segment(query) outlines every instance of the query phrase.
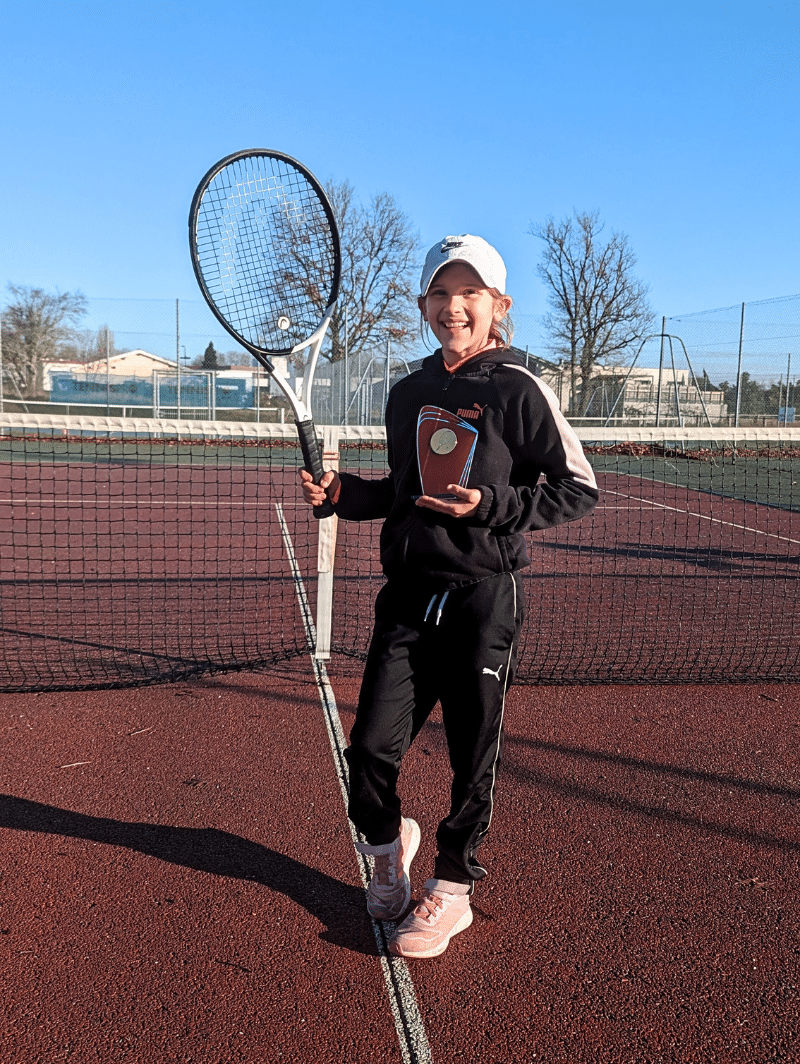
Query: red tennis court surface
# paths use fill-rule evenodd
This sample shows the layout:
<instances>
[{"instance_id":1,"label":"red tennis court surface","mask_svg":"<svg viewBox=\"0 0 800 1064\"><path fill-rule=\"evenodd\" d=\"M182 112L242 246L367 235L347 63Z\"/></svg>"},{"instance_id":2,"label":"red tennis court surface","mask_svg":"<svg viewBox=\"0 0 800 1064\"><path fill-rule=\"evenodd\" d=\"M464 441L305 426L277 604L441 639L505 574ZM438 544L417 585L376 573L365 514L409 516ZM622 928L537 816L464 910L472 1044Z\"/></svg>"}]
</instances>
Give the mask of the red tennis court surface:
<instances>
[{"instance_id":1,"label":"red tennis court surface","mask_svg":"<svg viewBox=\"0 0 800 1064\"><path fill-rule=\"evenodd\" d=\"M0 924L4 1013L0 1042L2 1064L145 1062L223 1064L434 1061L438 1064L632 1064L794 1061L800 1060L800 947L797 930L800 907L800 686L515 688L509 698L506 747L495 820L483 854L491 874L475 895L476 922L439 959L407 963L408 980L382 958L368 920L319 692L306 661L276 672L240 674L128 691L0 695L3 876ZM437 717L420 736L405 765L406 808L423 826L423 844L411 877L418 891L431 869L433 832L445 806L449 775ZM331 677L345 734L351 725L358 679L339 665ZM400 1020L389 1005L400 985Z\"/></svg>"}]
</instances>

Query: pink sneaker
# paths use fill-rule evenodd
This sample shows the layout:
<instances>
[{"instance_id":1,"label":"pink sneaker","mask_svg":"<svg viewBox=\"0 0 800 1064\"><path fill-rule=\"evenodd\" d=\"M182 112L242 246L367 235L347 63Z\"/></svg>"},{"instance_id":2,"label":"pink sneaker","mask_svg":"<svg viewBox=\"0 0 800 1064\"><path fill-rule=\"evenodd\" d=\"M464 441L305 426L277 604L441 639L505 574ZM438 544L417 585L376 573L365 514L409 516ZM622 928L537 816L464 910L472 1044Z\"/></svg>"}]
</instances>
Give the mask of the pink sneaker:
<instances>
[{"instance_id":1,"label":"pink sneaker","mask_svg":"<svg viewBox=\"0 0 800 1064\"><path fill-rule=\"evenodd\" d=\"M399 956L418 958L435 957L444 952L453 936L469 927L473 920L469 894L455 894L430 889L431 881L429 881L422 899L413 911L398 928L396 934L389 944L390 951Z\"/></svg>"},{"instance_id":2,"label":"pink sneaker","mask_svg":"<svg viewBox=\"0 0 800 1064\"><path fill-rule=\"evenodd\" d=\"M391 844L373 846L363 843L355 845L358 852L372 856L374 861L373 874L367 890L367 908L370 915L377 920L395 921L404 915L411 901L411 890L408 871L420 844L420 828L413 819L402 818L400 836Z\"/></svg>"}]
</instances>

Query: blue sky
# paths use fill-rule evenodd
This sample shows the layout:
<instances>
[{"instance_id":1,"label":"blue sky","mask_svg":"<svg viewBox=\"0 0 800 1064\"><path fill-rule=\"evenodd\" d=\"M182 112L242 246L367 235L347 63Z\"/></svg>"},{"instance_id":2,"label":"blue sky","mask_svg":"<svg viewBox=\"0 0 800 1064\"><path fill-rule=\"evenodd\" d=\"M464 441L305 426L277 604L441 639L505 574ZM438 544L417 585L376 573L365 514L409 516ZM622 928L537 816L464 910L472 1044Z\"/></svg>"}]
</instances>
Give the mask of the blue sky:
<instances>
[{"instance_id":1,"label":"blue sky","mask_svg":"<svg viewBox=\"0 0 800 1064\"><path fill-rule=\"evenodd\" d=\"M363 199L387 190L412 219L426 247L447 233L471 231L487 237L504 254L524 340L546 307L546 293L536 274L540 243L527 233L531 224L579 210L598 210L610 229L627 233L656 314L670 315L799 293L797 199L800 171L800 12L797 2L677 0L660 4L498 0L491 6L471 0L390 4L378 0L279 4L263 0L41 3L1 1L0 6L3 164L0 170L0 280L106 298L198 300L186 238L188 207L197 181L217 158L243 147L276 147L302 160L321 179L349 180Z\"/></svg>"}]
</instances>

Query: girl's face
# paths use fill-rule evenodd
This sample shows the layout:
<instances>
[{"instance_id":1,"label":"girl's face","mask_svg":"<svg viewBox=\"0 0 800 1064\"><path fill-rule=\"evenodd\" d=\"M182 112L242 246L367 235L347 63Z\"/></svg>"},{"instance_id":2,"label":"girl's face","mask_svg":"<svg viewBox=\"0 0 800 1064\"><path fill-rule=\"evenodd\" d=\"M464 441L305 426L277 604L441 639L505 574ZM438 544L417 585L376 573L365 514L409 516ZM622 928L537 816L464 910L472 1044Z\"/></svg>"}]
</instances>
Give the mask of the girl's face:
<instances>
[{"instance_id":1,"label":"girl's face","mask_svg":"<svg viewBox=\"0 0 800 1064\"><path fill-rule=\"evenodd\" d=\"M420 310L442 348L444 359L449 366L478 354L493 344L489 337L493 324L503 318L508 311L511 301L507 296L496 297L485 287L475 271L465 263L454 263L441 269L432 282L425 297L419 297Z\"/></svg>"}]
</instances>

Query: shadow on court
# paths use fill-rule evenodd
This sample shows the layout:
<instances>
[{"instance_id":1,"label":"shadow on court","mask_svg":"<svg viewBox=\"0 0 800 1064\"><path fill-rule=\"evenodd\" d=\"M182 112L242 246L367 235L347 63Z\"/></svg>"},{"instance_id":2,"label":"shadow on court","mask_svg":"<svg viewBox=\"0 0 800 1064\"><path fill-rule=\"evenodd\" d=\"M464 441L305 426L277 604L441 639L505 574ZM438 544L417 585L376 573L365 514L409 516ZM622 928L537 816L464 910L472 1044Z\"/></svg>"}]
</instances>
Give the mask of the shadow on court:
<instances>
[{"instance_id":1,"label":"shadow on court","mask_svg":"<svg viewBox=\"0 0 800 1064\"><path fill-rule=\"evenodd\" d=\"M377 955L377 947L365 914L364 890L347 884L261 844L215 828L189 828L143 823L134 823L83 814L9 795L0 795L0 827L77 838L107 845L123 847L166 862L213 875L252 882L284 895L305 909L326 927L319 937L325 941L349 950L372 956Z\"/></svg>"},{"instance_id":2,"label":"shadow on court","mask_svg":"<svg viewBox=\"0 0 800 1064\"><path fill-rule=\"evenodd\" d=\"M677 825L702 834L738 840L754 846L771 848L788 853L800 853L800 842L795 838L788 838L713 821L704 810L703 815L681 811L664 805L635 800L620 791L606 791L584 784L578 783L518 764L507 756L501 770L503 776L509 776L536 789L543 789L566 798L609 808L617 812ZM729 780L728 785L741 788L755 794L778 794L797 801L797 792L776 788L766 788L750 784L746 781ZM626 759L619 762L627 769L650 771L664 771L667 776L674 774L672 770ZM680 776L702 783L708 782L708 775L700 772L682 772ZM598 759L587 751L582 757L588 762ZM717 786L721 785L725 777L720 777ZM572 752L565 749L564 753L574 756ZM793 811L787 811L791 819Z\"/></svg>"},{"instance_id":3,"label":"shadow on court","mask_svg":"<svg viewBox=\"0 0 800 1064\"><path fill-rule=\"evenodd\" d=\"M545 791L575 802L588 803L620 813L689 829L701 835L738 840L752 846L764 847L791 854L800 854L800 840L794 832L782 836L715 820L711 812L714 794L733 792L742 800L749 797L771 801L770 810L780 807L779 823L795 826L800 802L800 789L687 766L682 766L579 746L538 740L506 733L498 775L503 787L521 785L532 793ZM657 801L646 801L647 793L664 791L663 784L685 781L700 789L689 799L683 798L685 808L679 808L680 797L670 795L671 806L663 796ZM435 743L442 758L446 756L444 729L440 721L431 718L426 724L425 741ZM598 766L610 771L603 787L579 778L582 772L593 772ZM540 757L550 771L524 763L529 756ZM642 792L638 799L634 796L633 789L636 780ZM560 762L561 772L553 771Z\"/></svg>"},{"instance_id":4,"label":"shadow on court","mask_svg":"<svg viewBox=\"0 0 800 1064\"><path fill-rule=\"evenodd\" d=\"M593 544L589 547L576 543L548 543L546 549L571 555L618 558L632 560L675 562L687 567L734 573L741 572L748 576L759 565L779 570L768 575L783 578L795 576L795 568L800 562L800 555L751 549L738 549L732 546L656 544L637 541L627 542L619 540L612 545ZM548 572L547 576L551 578L561 575Z\"/></svg>"}]
</instances>

